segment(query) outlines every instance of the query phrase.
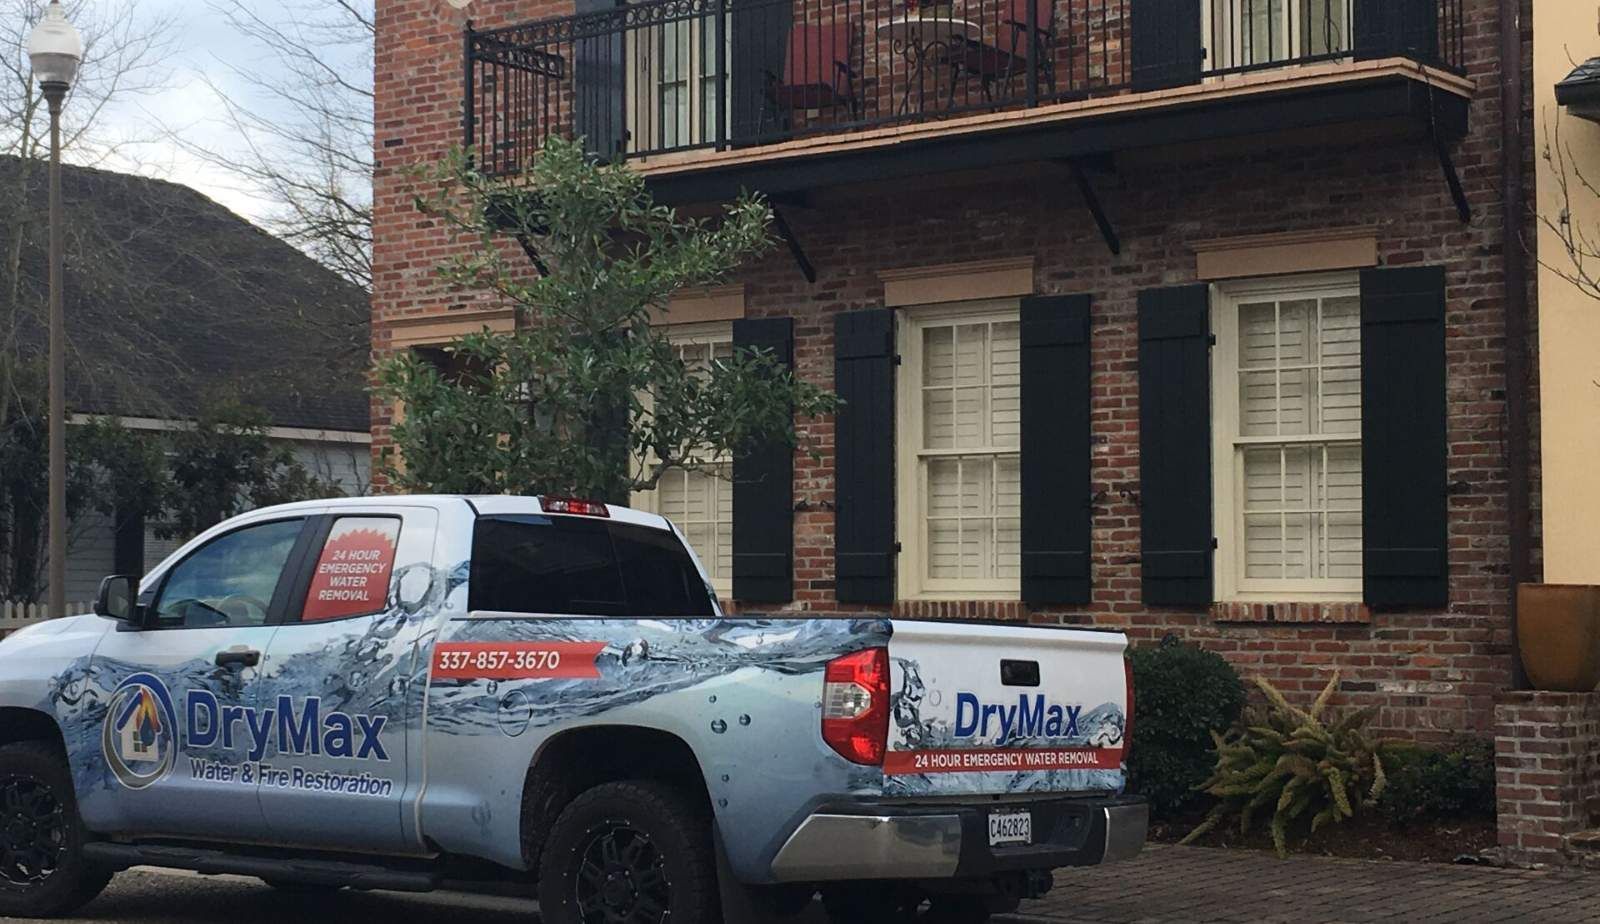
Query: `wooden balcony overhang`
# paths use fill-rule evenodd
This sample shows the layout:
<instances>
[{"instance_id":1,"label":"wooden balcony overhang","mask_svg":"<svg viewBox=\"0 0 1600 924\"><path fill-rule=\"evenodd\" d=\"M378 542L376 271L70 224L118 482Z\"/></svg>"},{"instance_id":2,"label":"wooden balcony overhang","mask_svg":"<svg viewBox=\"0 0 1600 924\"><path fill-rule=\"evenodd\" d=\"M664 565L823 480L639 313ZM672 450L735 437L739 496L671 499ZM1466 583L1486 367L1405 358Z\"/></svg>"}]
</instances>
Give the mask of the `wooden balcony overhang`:
<instances>
[{"instance_id":1,"label":"wooden balcony overhang","mask_svg":"<svg viewBox=\"0 0 1600 924\"><path fill-rule=\"evenodd\" d=\"M1447 150L1466 132L1474 82L1466 77L1400 57L1369 61L1338 61L1256 71L1163 90L1103 96L1037 107L971 115L849 133L819 135L767 145L723 150L700 150L632 159L660 203L679 205L724 201L752 189L780 199L831 187L886 181L911 175L975 170L1036 162L1082 162L1142 149L1202 146L1251 135L1321 133L1335 126L1361 126L1363 138L1375 133L1424 140L1436 146L1453 193L1459 190ZM1465 217L1465 199L1456 197Z\"/></svg>"}]
</instances>

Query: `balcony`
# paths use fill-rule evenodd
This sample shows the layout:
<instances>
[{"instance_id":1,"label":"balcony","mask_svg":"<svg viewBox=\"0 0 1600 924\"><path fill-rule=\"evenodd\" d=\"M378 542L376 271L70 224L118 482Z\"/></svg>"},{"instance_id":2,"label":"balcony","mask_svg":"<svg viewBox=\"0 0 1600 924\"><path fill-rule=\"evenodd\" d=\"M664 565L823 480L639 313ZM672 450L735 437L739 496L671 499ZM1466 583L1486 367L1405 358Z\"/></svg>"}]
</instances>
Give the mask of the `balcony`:
<instances>
[{"instance_id":1,"label":"balcony","mask_svg":"<svg viewBox=\"0 0 1600 924\"><path fill-rule=\"evenodd\" d=\"M552 133L581 137L599 157L636 162L668 200L711 200L756 187L771 193L902 174L909 165L928 172L1031 160L1074 161L1136 147L1349 122L1399 122L1444 144L1464 132L1471 84L1464 76L1462 0L923 0L648 0L593 12L466 34L465 143L474 147L481 170L497 176L518 173Z\"/></svg>"}]
</instances>

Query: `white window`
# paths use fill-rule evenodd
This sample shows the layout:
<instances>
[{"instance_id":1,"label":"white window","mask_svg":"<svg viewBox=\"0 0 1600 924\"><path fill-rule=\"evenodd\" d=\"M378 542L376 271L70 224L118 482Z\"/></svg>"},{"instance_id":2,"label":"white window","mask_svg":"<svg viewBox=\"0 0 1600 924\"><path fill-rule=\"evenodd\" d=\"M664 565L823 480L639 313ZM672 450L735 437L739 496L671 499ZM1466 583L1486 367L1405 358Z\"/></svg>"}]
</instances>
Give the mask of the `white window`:
<instances>
[{"instance_id":1,"label":"white window","mask_svg":"<svg viewBox=\"0 0 1600 924\"><path fill-rule=\"evenodd\" d=\"M730 59L728 29L720 29L714 15L674 20L629 31L628 41L634 74L629 81L629 95L642 97L642 103L631 107L630 144L634 150L660 150L715 143L722 112L717 46L719 32L725 35L724 69Z\"/></svg>"},{"instance_id":2,"label":"white window","mask_svg":"<svg viewBox=\"0 0 1600 924\"><path fill-rule=\"evenodd\" d=\"M1205 13L1209 28L1207 67L1211 71L1270 64L1276 62L1348 52L1353 47L1350 26L1352 21L1351 0L1206 0Z\"/></svg>"},{"instance_id":3,"label":"white window","mask_svg":"<svg viewBox=\"0 0 1600 924\"><path fill-rule=\"evenodd\" d=\"M900 314L899 340L902 364L898 377L898 533L902 547L899 570L900 597L1014 598L1020 594L1020 337L1018 304L1011 302L968 303L950 308L909 309Z\"/></svg>"},{"instance_id":4,"label":"white window","mask_svg":"<svg viewBox=\"0 0 1600 924\"><path fill-rule=\"evenodd\" d=\"M699 460L690 468L674 468L663 472L655 490L634 494L633 506L668 517L682 531L707 570L718 595L731 596L733 543L732 530L732 460L721 455ZM714 361L730 359L733 353L731 324L720 323L677 327L668 334L678 355L694 370L708 370ZM657 466L657 462L650 458L645 465Z\"/></svg>"},{"instance_id":5,"label":"white window","mask_svg":"<svg viewBox=\"0 0 1600 924\"><path fill-rule=\"evenodd\" d=\"M1355 277L1342 275L1298 280L1266 280L1219 287L1213 300L1218 345L1213 357L1218 598L1305 602L1359 598L1362 587L1362 523L1360 319L1359 283Z\"/></svg>"}]
</instances>

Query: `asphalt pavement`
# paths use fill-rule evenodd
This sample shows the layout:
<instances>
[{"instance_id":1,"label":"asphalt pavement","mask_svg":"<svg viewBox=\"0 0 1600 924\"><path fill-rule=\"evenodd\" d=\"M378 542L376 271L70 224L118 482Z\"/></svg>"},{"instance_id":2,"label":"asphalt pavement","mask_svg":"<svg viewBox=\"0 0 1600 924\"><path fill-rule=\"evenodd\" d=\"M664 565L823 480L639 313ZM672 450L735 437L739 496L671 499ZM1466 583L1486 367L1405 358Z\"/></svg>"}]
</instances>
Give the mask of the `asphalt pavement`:
<instances>
[{"instance_id":1,"label":"asphalt pavement","mask_svg":"<svg viewBox=\"0 0 1600 924\"><path fill-rule=\"evenodd\" d=\"M1060 871L1052 894L996 921L1000 924L1188 924L1192 922L1281 922L1297 924L1367 924L1371 922L1432 922L1436 924L1575 924L1600 921L1600 872L1557 870L1505 870L1481 867L1297 857L1282 861L1264 852L1152 846L1136 860L1108 867ZM102 896L69 921L73 924L212 924L259 924L310 921L458 924L537 924L537 906L529 901L456 894L342 893L306 895L279 892L253 879L139 870L122 873ZM826 924L819 911L796 924Z\"/></svg>"}]
</instances>

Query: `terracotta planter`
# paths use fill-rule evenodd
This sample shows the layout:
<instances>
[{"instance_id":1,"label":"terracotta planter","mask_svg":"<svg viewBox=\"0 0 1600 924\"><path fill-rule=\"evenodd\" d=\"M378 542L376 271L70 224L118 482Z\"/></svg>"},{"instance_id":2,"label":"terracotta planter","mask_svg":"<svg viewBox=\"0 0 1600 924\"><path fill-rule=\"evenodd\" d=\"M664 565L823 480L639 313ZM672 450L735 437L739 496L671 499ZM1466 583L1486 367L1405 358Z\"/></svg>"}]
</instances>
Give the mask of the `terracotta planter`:
<instances>
[{"instance_id":1,"label":"terracotta planter","mask_svg":"<svg viewBox=\"0 0 1600 924\"><path fill-rule=\"evenodd\" d=\"M1517 633L1523 668L1535 689L1564 692L1591 692L1600 684L1600 587L1589 585L1524 584L1518 590Z\"/></svg>"}]
</instances>

